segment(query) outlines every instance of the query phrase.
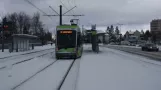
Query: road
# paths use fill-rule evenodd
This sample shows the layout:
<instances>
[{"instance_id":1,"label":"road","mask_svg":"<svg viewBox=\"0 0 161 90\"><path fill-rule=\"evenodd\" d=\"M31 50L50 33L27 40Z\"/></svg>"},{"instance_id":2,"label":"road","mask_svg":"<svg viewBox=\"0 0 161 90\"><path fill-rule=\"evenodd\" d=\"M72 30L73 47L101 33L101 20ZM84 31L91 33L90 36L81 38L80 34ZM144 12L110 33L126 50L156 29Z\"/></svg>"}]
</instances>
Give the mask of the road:
<instances>
[{"instance_id":1,"label":"road","mask_svg":"<svg viewBox=\"0 0 161 90\"><path fill-rule=\"evenodd\" d=\"M121 46L117 45L118 46L112 45L101 45L104 47L110 48L123 51L130 53L139 55L147 57L153 59L160 61L161 61L161 51L157 52L154 52L142 51L140 46L140 48L136 47L138 48L132 47Z\"/></svg>"}]
</instances>

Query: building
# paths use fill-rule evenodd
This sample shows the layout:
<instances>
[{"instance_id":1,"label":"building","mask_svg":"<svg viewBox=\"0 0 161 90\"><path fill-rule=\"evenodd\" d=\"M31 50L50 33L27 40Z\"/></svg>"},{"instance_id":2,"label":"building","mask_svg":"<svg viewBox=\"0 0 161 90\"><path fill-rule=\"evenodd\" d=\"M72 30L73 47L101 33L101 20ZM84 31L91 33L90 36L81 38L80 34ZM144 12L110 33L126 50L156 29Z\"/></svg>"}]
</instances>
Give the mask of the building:
<instances>
[{"instance_id":1,"label":"building","mask_svg":"<svg viewBox=\"0 0 161 90\"><path fill-rule=\"evenodd\" d=\"M141 40L141 37L142 33L137 30L135 31L127 31L124 36L124 39L125 41L129 41L131 43L139 43L137 42Z\"/></svg>"},{"instance_id":2,"label":"building","mask_svg":"<svg viewBox=\"0 0 161 90\"><path fill-rule=\"evenodd\" d=\"M150 23L150 27L152 35L153 41L155 39L157 41L155 42L160 42L161 40L161 19L155 19L157 20L152 20ZM154 38L154 37L155 37L156 38Z\"/></svg>"}]
</instances>

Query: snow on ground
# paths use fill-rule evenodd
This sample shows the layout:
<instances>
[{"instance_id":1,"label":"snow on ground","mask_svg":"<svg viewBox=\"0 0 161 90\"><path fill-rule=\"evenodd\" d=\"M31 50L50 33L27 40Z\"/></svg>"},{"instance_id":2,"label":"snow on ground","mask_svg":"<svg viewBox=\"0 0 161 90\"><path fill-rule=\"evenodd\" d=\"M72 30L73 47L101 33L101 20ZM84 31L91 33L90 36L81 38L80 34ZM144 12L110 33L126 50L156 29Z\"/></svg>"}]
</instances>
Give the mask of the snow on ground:
<instances>
[{"instance_id":1,"label":"snow on ground","mask_svg":"<svg viewBox=\"0 0 161 90\"><path fill-rule=\"evenodd\" d=\"M52 49L50 50L39 52L31 54L33 55L30 54L17 56L15 57L7 58L0 60L0 68L7 66L7 67L13 65L15 63L25 60L36 57L43 54L49 53L55 50Z\"/></svg>"},{"instance_id":2,"label":"snow on ground","mask_svg":"<svg viewBox=\"0 0 161 90\"><path fill-rule=\"evenodd\" d=\"M122 45L107 45L110 46L114 46L123 47L136 48L140 48L138 49L142 48L138 46L134 46ZM161 51L161 46L159 45L157 45L160 51ZM100 45L102 45L101 43Z\"/></svg>"},{"instance_id":3,"label":"snow on ground","mask_svg":"<svg viewBox=\"0 0 161 90\"><path fill-rule=\"evenodd\" d=\"M77 60L74 65L67 77L65 81L61 90L161 90L161 62L151 60L147 58L140 56L131 54L121 51L110 49L104 47L100 47L100 51L98 54L91 51L91 45L84 45L84 52L82 58ZM47 65L55 60L53 56L52 58L49 56L51 55L39 58L35 58L35 60L30 61L10 67L9 68L0 70L0 90L9 90L41 69ZM15 89L16 90L56 90L67 70L72 61L73 60L59 60L54 64L35 76L25 83ZM79 65L80 63L80 67L79 69Z\"/></svg>"},{"instance_id":4,"label":"snow on ground","mask_svg":"<svg viewBox=\"0 0 161 90\"><path fill-rule=\"evenodd\" d=\"M161 46L160 45L158 46L160 51L161 51Z\"/></svg>"},{"instance_id":5,"label":"snow on ground","mask_svg":"<svg viewBox=\"0 0 161 90\"><path fill-rule=\"evenodd\" d=\"M142 48L138 46L134 46L122 45L107 45L110 46L114 46L123 47L136 48Z\"/></svg>"},{"instance_id":6,"label":"snow on ground","mask_svg":"<svg viewBox=\"0 0 161 90\"><path fill-rule=\"evenodd\" d=\"M88 46L88 51L85 51L80 64L80 74L78 80L77 90L161 90L161 77L160 79L161 73L161 69L160 62L156 63L158 62L154 61L155 64L144 62L145 60L149 61L148 59L140 56L141 57L137 57L136 55L129 54L115 50L104 48L100 48L101 52L98 54L94 53L89 51L90 48Z\"/></svg>"},{"instance_id":7,"label":"snow on ground","mask_svg":"<svg viewBox=\"0 0 161 90\"><path fill-rule=\"evenodd\" d=\"M9 50L7 49L4 50L4 52L0 52L0 58L11 56L16 55L28 53L32 52L39 51L47 49L54 48L55 46L53 43L52 47L49 43L48 45L40 46L36 46L35 45L34 50L31 50L23 52L17 52L9 53Z\"/></svg>"},{"instance_id":8,"label":"snow on ground","mask_svg":"<svg viewBox=\"0 0 161 90\"><path fill-rule=\"evenodd\" d=\"M46 56L38 58L36 58L30 61L16 65L12 66L2 70L0 70L0 90L12 90L10 89L17 85L24 81L26 79L35 74L35 73L43 68L54 61L52 57L52 55L46 55Z\"/></svg>"},{"instance_id":9,"label":"snow on ground","mask_svg":"<svg viewBox=\"0 0 161 90\"><path fill-rule=\"evenodd\" d=\"M54 64L42 72L40 73L32 79L25 83L21 86L14 90L56 90L58 86L60 83L60 82L64 76L72 61L73 60L65 60L63 61L58 61Z\"/></svg>"},{"instance_id":10,"label":"snow on ground","mask_svg":"<svg viewBox=\"0 0 161 90\"><path fill-rule=\"evenodd\" d=\"M81 59L77 59L73 65L73 66L70 71L61 89L62 90L76 90L77 82L78 82L79 72L80 63Z\"/></svg>"}]
</instances>

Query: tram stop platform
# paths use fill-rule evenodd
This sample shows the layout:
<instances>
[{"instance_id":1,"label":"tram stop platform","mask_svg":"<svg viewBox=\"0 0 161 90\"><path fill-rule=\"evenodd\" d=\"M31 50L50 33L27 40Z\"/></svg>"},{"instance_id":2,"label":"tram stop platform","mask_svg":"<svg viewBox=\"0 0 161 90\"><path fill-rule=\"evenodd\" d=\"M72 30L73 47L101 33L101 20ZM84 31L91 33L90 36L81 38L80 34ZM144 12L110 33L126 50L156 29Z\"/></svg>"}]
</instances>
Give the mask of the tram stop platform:
<instances>
[{"instance_id":1,"label":"tram stop platform","mask_svg":"<svg viewBox=\"0 0 161 90\"><path fill-rule=\"evenodd\" d=\"M33 35L23 34L15 34L13 35L12 36L12 37L9 44L8 43L9 51L10 52L14 52L15 51L17 52L22 51L20 52L24 51L27 51L31 49L34 49L34 45L36 41L37 42L38 41L38 37Z\"/></svg>"}]
</instances>

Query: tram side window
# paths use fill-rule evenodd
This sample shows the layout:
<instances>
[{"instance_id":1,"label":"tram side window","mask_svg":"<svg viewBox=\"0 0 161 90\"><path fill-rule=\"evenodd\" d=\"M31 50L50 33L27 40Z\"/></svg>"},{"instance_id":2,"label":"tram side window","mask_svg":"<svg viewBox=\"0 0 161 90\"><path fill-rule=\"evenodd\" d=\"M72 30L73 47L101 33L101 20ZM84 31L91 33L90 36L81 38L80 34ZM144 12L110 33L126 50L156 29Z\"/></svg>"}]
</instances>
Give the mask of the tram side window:
<instances>
[{"instance_id":1,"label":"tram side window","mask_svg":"<svg viewBox=\"0 0 161 90\"><path fill-rule=\"evenodd\" d=\"M78 33L77 41L77 45L80 46L81 44L81 40L80 33Z\"/></svg>"}]
</instances>

